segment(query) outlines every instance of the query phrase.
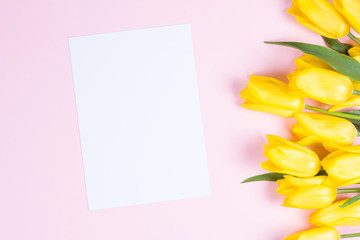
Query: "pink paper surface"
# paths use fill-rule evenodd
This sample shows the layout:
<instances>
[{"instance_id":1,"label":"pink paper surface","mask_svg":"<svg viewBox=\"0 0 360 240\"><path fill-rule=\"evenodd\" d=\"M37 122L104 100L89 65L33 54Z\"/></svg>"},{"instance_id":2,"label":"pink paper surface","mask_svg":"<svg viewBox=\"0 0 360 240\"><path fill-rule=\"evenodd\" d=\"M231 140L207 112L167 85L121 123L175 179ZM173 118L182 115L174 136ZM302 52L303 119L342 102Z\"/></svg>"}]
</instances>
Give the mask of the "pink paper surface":
<instances>
[{"instance_id":1,"label":"pink paper surface","mask_svg":"<svg viewBox=\"0 0 360 240\"><path fill-rule=\"evenodd\" d=\"M150 1L132 0L86 0L41 1L1 0L0 5L0 189L0 239L9 240L28 239L47 240L74 239L78 240L113 239L149 240L222 239L277 240L308 227L307 216L311 211L307 211L281 207L282 197L275 193L276 183L261 183L239 184L245 178L265 172L258 165L266 159L262 156L265 134L276 134L286 138L290 136L289 129L294 120L246 110L239 106L242 101L239 97L240 90L244 88L250 74L265 75L282 79L294 69L293 59L301 55L298 51L284 47L265 45L263 40L275 41L288 40L321 43L319 36L298 24L286 12L292 1L284 0L268 0L250 1L228 0L221 1L207 0L154 0ZM68 41L70 37L178 24L191 23L209 170L212 195L207 197L93 211L88 211L83 169Z\"/></svg>"}]
</instances>

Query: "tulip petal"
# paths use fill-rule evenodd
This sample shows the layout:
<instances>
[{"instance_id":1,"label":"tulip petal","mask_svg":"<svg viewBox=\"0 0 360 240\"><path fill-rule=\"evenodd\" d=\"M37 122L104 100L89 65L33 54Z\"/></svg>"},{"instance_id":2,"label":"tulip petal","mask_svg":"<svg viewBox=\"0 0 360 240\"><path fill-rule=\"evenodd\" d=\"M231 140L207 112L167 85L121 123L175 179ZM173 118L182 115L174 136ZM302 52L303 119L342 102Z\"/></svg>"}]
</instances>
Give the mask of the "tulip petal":
<instances>
[{"instance_id":1,"label":"tulip petal","mask_svg":"<svg viewBox=\"0 0 360 240\"><path fill-rule=\"evenodd\" d=\"M298 70L299 69L305 69L311 67L323 68L324 69L333 70L333 69L329 64L322 60L310 54L304 54L303 56L295 59L295 64Z\"/></svg>"},{"instance_id":2,"label":"tulip petal","mask_svg":"<svg viewBox=\"0 0 360 240\"><path fill-rule=\"evenodd\" d=\"M274 164L270 161L269 160L261 163L261 167L265 170L272 172L282 172L282 169L279 168Z\"/></svg>"},{"instance_id":3,"label":"tulip petal","mask_svg":"<svg viewBox=\"0 0 360 240\"><path fill-rule=\"evenodd\" d=\"M326 176L317 176L309 178L300 178L288 175L285 175L284 178L286 180L290 183L295 186L306 186L317 185L321 184L325 182L327 178Z\"/></svg>"},{"instance_id":4,"label":"tulip petal","mask_svg":"<svg viewBox=\"0 0 360 240\"><path fill-rule=\"evenodd\" d=\"M356 96L354 94L351 98L344 102L340 104L333 106L328 109L328 111L332 112L337 111L344 109L353 107L357 107L360 106L360 96Z\"/></svg>"},{"instance_id":5,"label":"tulip petal","mask_svg":"<svg viewBox=\"0 0 360 240\"><path fill-rule=\"evenodd\" d=\"M284 117L292 117L294 113L293 111L286 110L273 107L266 105L254 104L244 103L240 105L250 110L258 111L263 112L269 113Z\"/></svg>"},{"instance_id":6,"label":"tulip petal","mask_svg":"<svg viewBox=\"0 0 360 240\"><path fill-rule=\"evenodd\" d=\"M270 145L266 145L269 146L272 148L280 146L286 146L284 145L290 146L290 147L299 151L307 152L308 154L312 155L315 153L309 149L308 148L301 145L288 140L275 135L267 135L267 140L269 144Z\"/></svg>"},{"instance_id":7,"label":"tulip petal","mask_svg":"<svg viewBox=\"0 0 360 240\"><path fill-rule=\"evenodd\" d=\"M285 238L284 240L340 240L340 235L338 231L335 228L331 227L317 227L305 231L293 234Z\"/></svg>"}]
</instances>

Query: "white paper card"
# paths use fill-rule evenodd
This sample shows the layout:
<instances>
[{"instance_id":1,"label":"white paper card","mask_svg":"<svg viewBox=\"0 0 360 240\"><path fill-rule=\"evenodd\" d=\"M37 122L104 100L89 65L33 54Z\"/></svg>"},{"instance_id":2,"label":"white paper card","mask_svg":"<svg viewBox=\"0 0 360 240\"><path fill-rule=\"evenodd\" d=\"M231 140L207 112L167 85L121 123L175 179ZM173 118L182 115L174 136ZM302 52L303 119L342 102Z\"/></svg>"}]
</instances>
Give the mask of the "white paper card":
<instances>
[{"instance_id":1,"label":"white paper card","mask_svg":"<svg viewBox=\"0 0 360 240\"><path fill-rule=\"evenodd\" d=\"M192 44L190 24L180 25L70 38L69 40L79 124L89 210L99 209L164 201L205 196L210 194L209 180L201 119L197 83Z\"/></svg>"}]
</instances>

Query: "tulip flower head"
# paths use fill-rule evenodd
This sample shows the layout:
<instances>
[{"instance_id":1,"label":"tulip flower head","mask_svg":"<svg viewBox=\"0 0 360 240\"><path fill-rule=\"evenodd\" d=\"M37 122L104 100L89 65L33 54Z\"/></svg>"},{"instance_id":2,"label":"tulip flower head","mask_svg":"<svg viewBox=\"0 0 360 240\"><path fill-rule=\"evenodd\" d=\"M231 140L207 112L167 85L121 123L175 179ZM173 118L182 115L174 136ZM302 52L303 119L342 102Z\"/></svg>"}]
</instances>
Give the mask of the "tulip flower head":
<instances>
[{"instance_id":1,"label":"tulip flower head","mask_svg":"<svg viewBox=\"0 0 360 240\"><path fill-rule=\"evenodd\" d=\"M349 32L350 28L348 24L342 15L336 11L335 7L329 1L323 0L293 0L292 4L292 8L289 9L288 12L296 17L297 21L315 32L323 36L330 38L335 39L346 36Z\"/></svg>"},{"instance_id":2,"label":"tulip flower head","mask_svg":"<svg viewBox=\"0 0 360 240\"><path fill-rule=\"evenodd\" d=\"M321 141L325 147L331 145L335 145L344 146L351 145L354 141L357 135L357 131L354 125L349 121L345 119L333 116L323 114L313 113L295 113L295 117L299 123L294 125L293 131L295 130L298 136L304 136L298 143L302 145L309 145Z\"/></svg>"},{"instance_id":3,"label":"tulip flower head","mask_svg":"<svg viewBox=\"0 0 360 240\"><path fill-rule=\"evenodd\" d=\"M261 164L263 169L273 172L276 172L288 174L301 177L311 177L317 174L320 169L320 161L316 153L305 147L280 137L272 135L268 135L267 137L269 144L265 146L265 150L264 155L269 159Z\"/></svg>"},{"instance_id":4,"label":"tulip flower head","mask_svg":"<svg viewBox=\"0 0 360 240\"><path fill-rule=\"evenodd\" d=\"M314 212L310 215L310 223L316 226L356 226L360 225L360 200L345 207L338 207L345 203L349 199L345 199L336 202L324 208L318 210Z\"/></svg>"},{"instance_id":5,"label":"tulip flower head","mask_svg":"<svg viewBox=\"0 0 360 240\"><path fill-rule=\"evenodd\" d=\"M302 232L296 233L285 238L284 240L338 240L340 239L340 235L338 231L335 228L331 227L321 227L317 228L313 228Z\"/></svg>"},{"instance_id":6,"label":"tulip flower head","mask_svg":"<svg viewBox=\"0 0 360 240\"><path fill-rule=\"evenodd\" d=\"M322 160L321 164L326 171L330 179L332 179L337 182L339 186L351 185L352 184L360 183L360 145L355 145L353 146L344 147L338 150L331 153Z\"/></svg>"},{"instance_id":7,"label":"tulip flower head","mask_svg":"<svg viewBox=\"0 0 360 240\"><path fill-rule=\"evenodd\" d=\"M267 77L263 77L251 75L246 89L241 92L240 96L245 99L245 103L242 104L242 106L248 109L252 110L265 112L270 113L284 117L292 117L294 113L302 111L304 107L304 99L301 97L297 97L292 95L288 93L288 88L287 84L279 80L273 78Z\"/></svg>"},{"instance_id":8,"label":"tulip flower head","mask_svg":"<svg viewBox=\"0 0 360 240\"><path fill-rule=\"evenodd\" d=\"M344 16L346 20L350 25L356 32L360 33L360 17L359 19L360 13L360 1L358 0L333 0L334 5L337 11L338 11Z\"/></svg>"},{"instance_id":9,"label":"tulip flower head","mask_svg":"<svg viewBox=\"0 0 360 240\"><path fill-rule=\"evenodd\" d=\"M282 179L278 180L277 182L279 186L277 192L283 195L287 196L284 200L283 206L296 208L309 209L316 209L328 206L330 204L335 200L337 195L336 188L332 187L326 185L327 176L318 176L307 178L300 178L288 175L287 175Z\"/></svg>"},{"instance_id":10,"label":"tulip flower head","mask_svg":"<svg viewBox=\"0 0 360 240\"><path fill-rule=\"evenodd\" d=\"M304 54L304 55L300 57L295 59L295 64L297 68L297 70L301 70L312 67L321 68L329 70L334 70L329 64L322 60L310 54ZM348 50L349 55L353 58L360 62L360 48L359 46L355 46ZM358 81L351 80L352 84L354 90L356 90L360 91L360 82Z\"/></svg>"},{"instance_id":11,"label":"tulip flower head","mask_svg":"<svg viewBox=\"0 0 360 240\"><path fill-rule=\"evenodd\" d=\"M351 80L347 77L335 71L322 68L312 67L304 69L299 69L288 75L289 83L289 89L292 93L296 95L314 99L323 103L333 105L343 103L351 97L353 92L353 88Z\"/></svg>"}]
</instances>

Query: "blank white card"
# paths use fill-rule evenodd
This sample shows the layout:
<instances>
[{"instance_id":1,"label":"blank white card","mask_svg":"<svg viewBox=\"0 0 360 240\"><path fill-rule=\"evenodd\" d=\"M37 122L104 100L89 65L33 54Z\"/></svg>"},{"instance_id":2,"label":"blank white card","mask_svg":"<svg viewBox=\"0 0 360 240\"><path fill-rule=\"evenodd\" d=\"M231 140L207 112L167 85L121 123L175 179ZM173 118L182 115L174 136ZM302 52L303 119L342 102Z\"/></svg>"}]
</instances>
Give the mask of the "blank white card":
<instances>
[{"instance_id":1,"label":"blank white card","mask_svg":"<svg viewBox=\"0 0 360 240\"><path fill-rule=\"evenodd\" d=\"M209 181L200 110L190 25L180 25L69 38L75 90L89 210L99 209L205 196L210 194Z\"/></svg>"}]
</instances>

